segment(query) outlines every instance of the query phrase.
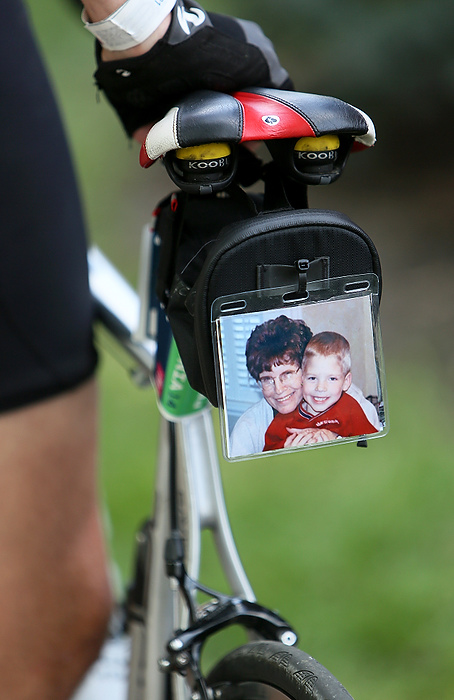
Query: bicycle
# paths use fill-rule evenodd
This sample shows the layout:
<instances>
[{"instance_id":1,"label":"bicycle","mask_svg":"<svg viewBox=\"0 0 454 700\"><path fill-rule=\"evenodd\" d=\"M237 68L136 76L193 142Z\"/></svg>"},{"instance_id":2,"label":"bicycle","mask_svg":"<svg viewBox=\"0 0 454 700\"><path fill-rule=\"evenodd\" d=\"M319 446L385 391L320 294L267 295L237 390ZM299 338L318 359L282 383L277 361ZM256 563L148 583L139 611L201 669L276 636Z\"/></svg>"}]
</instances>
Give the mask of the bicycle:
<instances>
[{"instance_id":1,"label":"bicycle","mask_svg":"<svg viewBox=\"0 0 454 700\"><path fill-rule=\"evenodd\" d=\"M135 577L125 606L127 634L120 638L130 640L127 700L278 700L289 697L295 700L351 698L350 694L332 674L308 654L296 648L297 634L278 614L258 604L234 543L223 494L211 408L206 399L191 388L185 378L178 354L173 365L166 368L177 380L171 407L161 406L162 422L157 464L154 513L139 533ZM141 161L145 167L162 155L171 179L182 188L198 194L224 192L239 175L231 162L190 169L186 156L175 159L179 149L198 145L208 130L199 105L209 103L212 141L237 142L241 140L232 125L227 98L249 103L258 115L254 127L249 113L248 140L268 139L273 162L289 164L284 146L308 135L317 137L317 123L340 140L340 157L332 158L325 147L312 157L302 158L304 184L329 183L340 175L352 146L371 146L374 139L373 125L364 113L333 98L276 91L253 90L234 97L215 94L192 96L157 125L157 137L142 148ZM155 291L156 251L159 246L153 225L144 228L138 294L96 247L89 251L90 284L101 328L122 352L131 375L138 385L155 383L158 342L155 322L160 313ZM225 655L206 676L201 669L201 657L206 640L233 624L246 628L250 641ZM201 555L201 533L206 529L212 533L219 559L231 591L228 595L208 588L198 580ZM124 658L108 698L125 698ZM307 206L305 187L287 180L286 196ZM81 689L78 698L96 697ZM274 172L270 189L272 196L277 183ZM288 103L292 104L293 116L288 119ZM308 125L305 133L300 133L303 120ZM183 120L190 121L186 137ZM183 417L178 416L178 405L183 405ZM213 129L213 107L218 121ZM270 113L269 94L273 100ZM105 690L98 697L107 697Z\"/></svg>"}]
</instances>

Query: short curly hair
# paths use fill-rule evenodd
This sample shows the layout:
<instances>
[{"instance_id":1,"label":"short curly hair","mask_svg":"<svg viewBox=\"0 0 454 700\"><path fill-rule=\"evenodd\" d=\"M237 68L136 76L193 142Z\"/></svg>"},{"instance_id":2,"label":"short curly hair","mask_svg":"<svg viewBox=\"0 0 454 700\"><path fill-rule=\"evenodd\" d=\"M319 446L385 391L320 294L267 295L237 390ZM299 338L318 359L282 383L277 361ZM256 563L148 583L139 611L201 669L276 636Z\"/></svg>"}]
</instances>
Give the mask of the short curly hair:
<instances>
[{"instance_id":1,"label":"short curly hair","mask_svg":"<svg viewBox=\"0 0 454 700\"><path fill-rule=\"evenodd\" d=\"M245 351L248 371L257 382L262 372L271 370L274 365L290 364L301 366L302 360L306 346L313 334L308 325L302 320L295 320L282 315L274 319L265 322L256 327L251 334L247 342Z\"/></svg>"}]
</instances>

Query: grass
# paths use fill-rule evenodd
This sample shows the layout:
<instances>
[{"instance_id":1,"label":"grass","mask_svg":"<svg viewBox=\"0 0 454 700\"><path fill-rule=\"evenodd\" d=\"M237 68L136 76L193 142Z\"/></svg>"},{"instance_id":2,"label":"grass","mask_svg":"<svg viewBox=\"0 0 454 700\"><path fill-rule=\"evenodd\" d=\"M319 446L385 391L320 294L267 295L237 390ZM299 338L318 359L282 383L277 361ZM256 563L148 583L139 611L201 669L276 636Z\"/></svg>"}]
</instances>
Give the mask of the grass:
<instances>
[{"instance_id":1,"label":"grass","mask_svg":"<svg viewBox=\"0 0 454 700\"><path fill-rule=\"evenodd\" d=\"M228 506L237 543L259 601L286 616L300 634L300 646L318 658L342 680L357 700L424 700L429 697L445 700L454 698L454 599L452 591L454 568L454 503L452 408L438 374L428 372L424 358L414 364L386 356L392 431L386 438L372 441L366 450L344 445L288 456L285 461L272 458L223 466L222 470ZM29 3L62 108L75 158L91 237L115 260L130 279L134 279L139 229L164 191L159 170L141 172L137 165L137 149L130 148L113 113L102 99L99 103L89 77L94 67L90 37L85 34L68 4L44 0ZM138 390L108 357L101 365L102 411L101 486L110 514L112 551L125 581L129 575L134 531L150 511L158 421L151 390ZM202 578L211 577L213 565L209 557L203 564Z\"/></svg>"},{"instance_id":2,"label":"grass","mask_svg":"<svg viewBox=\"0 0 454 700\"><path fill-rule=\"evenodd\" d=\"M391 364L389 375L391 430L386 438L372 441L367 449L345 445L288 456L285 460L274 458L222 465L223 479L234 534L258 600L278 611L294 625L300 636L300 645L337 674L356 698L422 700L432 694L440 700L450 700L454 694L452 660L454 653L454 600L452 595L454 526L451 436L447 439L449 421L436 380L411 367ZM113 547L124 575L128 575L134 529L149 512L150 505L157 420L150 390L136 390L109 360L102 368L104 455L103 481L113 524ZM214 562L205 559L201 579L212 582ZM421 426L421 395L429 418Z\"/></svg>"}]
</instances>

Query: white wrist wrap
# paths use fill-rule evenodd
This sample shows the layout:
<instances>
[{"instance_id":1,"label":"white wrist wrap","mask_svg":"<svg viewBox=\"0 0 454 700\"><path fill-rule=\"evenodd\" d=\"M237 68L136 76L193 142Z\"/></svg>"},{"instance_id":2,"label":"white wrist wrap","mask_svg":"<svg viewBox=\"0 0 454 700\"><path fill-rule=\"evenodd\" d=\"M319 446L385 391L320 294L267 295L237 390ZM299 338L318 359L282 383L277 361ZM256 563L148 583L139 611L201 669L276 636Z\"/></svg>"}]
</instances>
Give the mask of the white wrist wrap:
<instances>
[{"instance_id":1,"label":"white wrist wrap","mask_svg":"<svg viewBox=\"0 0 454 700\"><path fill-rule=\"evenodd\" d=\"M153 33L174 7L176 0L127 0L115 12L105 19L94 23L90 23L85 8L82 13L82 19L86 29L96 37L104 48L113 51L119 51L134 47L141 43Z\"/></svg>"}]
</instances>

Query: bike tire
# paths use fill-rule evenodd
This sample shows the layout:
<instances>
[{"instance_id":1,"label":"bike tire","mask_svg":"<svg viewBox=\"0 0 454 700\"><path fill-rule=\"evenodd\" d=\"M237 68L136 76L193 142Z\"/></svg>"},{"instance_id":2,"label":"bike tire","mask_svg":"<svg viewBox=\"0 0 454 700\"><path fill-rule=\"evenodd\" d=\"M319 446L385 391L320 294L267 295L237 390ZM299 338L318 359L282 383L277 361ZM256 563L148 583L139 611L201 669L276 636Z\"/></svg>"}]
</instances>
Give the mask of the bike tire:
<instances>
[{"instance_id":1,"label":"bike tire","mask_svg":"<svg viewBox=\"0 0 454 700\"><path fill-rule=\"evenodd\" d=\"M354 700L341 683L324 667L312 657L297 648L287 646L279 642L267 641L259 641L249 643L234 650L221 660L208 675L207 682L213 691L213 700Z\"/></svg>"}]
</instances>

